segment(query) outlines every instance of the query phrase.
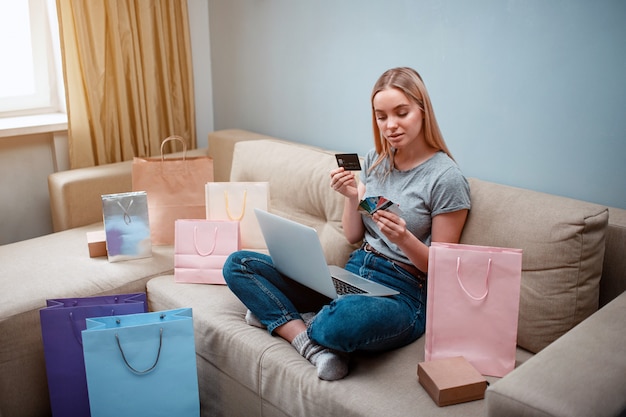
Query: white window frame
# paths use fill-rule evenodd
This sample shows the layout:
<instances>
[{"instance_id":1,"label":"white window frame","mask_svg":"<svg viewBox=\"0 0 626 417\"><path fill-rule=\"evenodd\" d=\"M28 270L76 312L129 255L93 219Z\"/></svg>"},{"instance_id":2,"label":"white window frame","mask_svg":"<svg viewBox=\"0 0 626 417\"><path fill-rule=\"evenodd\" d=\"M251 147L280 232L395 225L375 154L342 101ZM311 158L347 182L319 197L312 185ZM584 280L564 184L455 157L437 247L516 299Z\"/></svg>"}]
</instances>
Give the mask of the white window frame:
<instances>
[{"instance_id":1,"label":"white window frame","mask_svg":"<svg viewBox=\"0 0 626 417\"><path fill-rule=\"evenodd\" d=\"M65 107L64 92L61 65L59 35L56 11L56 5L54 0L27 0L29 4L31 38L35 75L35 94L6 98L0 98L0 130L3 123L15 124L15 118L28 116L57 113L65 114Z\"/></svg>"}]
</instances>

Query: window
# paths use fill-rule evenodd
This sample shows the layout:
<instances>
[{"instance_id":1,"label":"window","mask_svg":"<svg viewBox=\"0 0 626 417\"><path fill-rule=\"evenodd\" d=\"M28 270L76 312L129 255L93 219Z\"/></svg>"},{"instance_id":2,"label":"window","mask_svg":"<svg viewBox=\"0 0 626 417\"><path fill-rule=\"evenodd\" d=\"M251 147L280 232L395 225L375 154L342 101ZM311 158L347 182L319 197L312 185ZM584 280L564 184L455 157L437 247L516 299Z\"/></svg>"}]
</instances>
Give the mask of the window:
<instances>
[{"instance_id":1,"label":"window","mask_svg":"<svg viewBox=\"0 0 626 417\"><path fill-rule=\"evenodd\" d=\"M22 0L18 1L0 1L0 55L2 63L0 67L0 118L59 112L65 112L63 86L61 74L58 28L56 17L55 0Z\"/></svg>"}]
</instances>

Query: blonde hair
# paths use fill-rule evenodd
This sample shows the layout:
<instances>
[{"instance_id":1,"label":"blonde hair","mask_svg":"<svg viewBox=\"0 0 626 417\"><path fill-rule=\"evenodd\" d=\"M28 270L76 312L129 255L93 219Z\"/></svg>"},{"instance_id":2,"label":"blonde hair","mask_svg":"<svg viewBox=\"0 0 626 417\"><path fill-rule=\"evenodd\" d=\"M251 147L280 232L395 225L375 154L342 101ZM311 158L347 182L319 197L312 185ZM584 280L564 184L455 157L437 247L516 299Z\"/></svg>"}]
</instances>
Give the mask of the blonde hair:
<instances>
[{"instance_id":1,"label":"blonde hair","mask_svg":"<svg viewBox=\"0 0 626 417\"><path fill-rule=\"evenodd\" d=\"M374 97L381 91L392 88L398 89L404 93L407 98L416 102L424 114L424 121L423 125L425 141L427 145L439 151L445 152L449 157L453 159L451 154L445 142L435 117L429 95L421 77L414 69L406 67L399 67L390 69L383 73L375 84L371 95L372 109L372 117L374 141L376 150L379 156L370 169L370 172L386 158L390 160L389 170L393 169L393 151L387 140L384 139L377 124L376 115L373 106Z\"/></svg>"}]
</instances>

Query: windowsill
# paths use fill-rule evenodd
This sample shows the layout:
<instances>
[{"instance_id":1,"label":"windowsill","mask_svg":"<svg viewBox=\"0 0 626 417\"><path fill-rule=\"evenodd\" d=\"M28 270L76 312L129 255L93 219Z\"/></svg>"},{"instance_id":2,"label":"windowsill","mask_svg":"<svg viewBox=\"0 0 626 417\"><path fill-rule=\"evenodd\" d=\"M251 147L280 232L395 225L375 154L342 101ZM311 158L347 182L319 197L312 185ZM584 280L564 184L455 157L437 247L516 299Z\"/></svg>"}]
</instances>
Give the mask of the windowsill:
<instances>
[{"instance_id":1,"label":"windowsill","mask_svg":"<svg viewBox=\"0 0 626 417\"><path fill-rule=\"evenodd\" d=\"M54 132L68 130L67 119L67 114L63 113L50 113L48 114L4 118L0 118L0 138Z\"/></svg>"}]
</instances>

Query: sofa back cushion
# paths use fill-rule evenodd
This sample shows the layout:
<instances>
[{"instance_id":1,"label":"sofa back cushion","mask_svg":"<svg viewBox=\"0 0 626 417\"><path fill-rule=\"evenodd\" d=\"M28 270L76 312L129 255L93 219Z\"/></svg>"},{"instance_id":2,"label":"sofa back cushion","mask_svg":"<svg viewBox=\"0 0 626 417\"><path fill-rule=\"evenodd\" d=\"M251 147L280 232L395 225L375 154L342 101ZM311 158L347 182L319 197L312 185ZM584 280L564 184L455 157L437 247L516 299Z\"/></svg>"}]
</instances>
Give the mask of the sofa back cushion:
<instances>
[{"instance_id":1,"label":"sofa back cushion","mask_svg":"<svg viewBox=\"0 0 626 417\"><path fill-rule=\"evenodd\" d=\"M518 345L532 352L539 351L596 311L598 307L599 285L603 265L605 234L608 221L608 209L598 205L562 197L512 187L470 178L472 207L461 239L462 243L519 248L523 249L523 259L518 336Z\"/></svg>"},{"instance_id":2,"label":"sofa back cushion","mask_svg":"<svg viewBox=\"0 0 626 417\"><path fill-rule=\"evenodd\" d=\"M605 207L580 201L470 178L472 207L461 239L462 243L519 248L523 249L523 265L518 334L518 345L536 353L597 310L599 286L604 253L605 230L608 222L608 211ZM333 152L310 146L272 139L236 142L232 160L231 181L266 181L270 183L270 211L315 228L320 236L328 262L332 264L344 265L355 246L348 243L344 237L341 224L344 198L329 187L329 171L337 166Z\"/></svg>"},{"instance_id":3,"label":"sofa back cushion","mask_svg":"<svg viewBox=\"0 0 626 417\"><path fill-rule=\"evenodd\" d=\"M270 185L270 211L277 214L315 228L319 235L328 263L343 266L347 261L349 254L355 247L349 244L343 234L341 223L343 207L343 197L330 188L330 170L337 167L334 153L310 146L277 140L264 140L244 141L236 143L233 155L230 180L244 182L268 181Z\"/></svg>"}]
</instances>

